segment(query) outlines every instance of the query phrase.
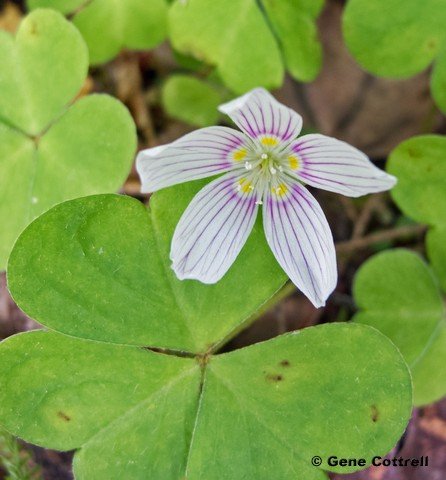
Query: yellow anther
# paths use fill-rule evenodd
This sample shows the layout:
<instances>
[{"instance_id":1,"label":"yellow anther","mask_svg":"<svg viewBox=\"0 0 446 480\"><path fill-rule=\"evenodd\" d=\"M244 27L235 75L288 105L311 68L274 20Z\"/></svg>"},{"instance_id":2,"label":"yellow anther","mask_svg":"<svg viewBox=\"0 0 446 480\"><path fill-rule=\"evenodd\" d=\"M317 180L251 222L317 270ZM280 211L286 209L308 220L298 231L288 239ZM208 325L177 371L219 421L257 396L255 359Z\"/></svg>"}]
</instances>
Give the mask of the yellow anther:
<instances>
[{"instance_id":1,"label":"yellow anther","mask_svg":"<svg viewBox=\"0 0 446 480\"><path fill-rule=\"evenodd\" d=\"M279 143L277 138L270 136L266 136L261 139L261 143L265 146L269 147L273 147L277 145Z\"/></svg>"},{"instance_id":2,"label":"yellow anther","mask_svg":"<svg viewBox=\"0 0 446 480\"><path fill-rule=\"evenodd\" d=\"M292 170L296 170L299 168L300 164L299 158L295 155L292 155L288 157L288 159L289 165Z\"/></svg>"},{"instance_id":3,"label":"yellow anther","mask_svg":"<svg viewBox=\"0 0 446 480\"><path fill-rule=\"evenodd\" d=\"M274 187L272 188L272 192L278 196L283 197L288 191L288 187L284 184L282 183L276 187Z\"/></svg>"},{"instance_id":4,"label":"yellow anther","mask_svg":"<svg viewBox=\"0 0 446 480\"><path fill-rule=\"evenodd\" d=\"M241 191L244 193L250 193L254 188L251 182L247 181L245 178L241 178L243 179L240 179L239 184L237 187L238 192L239 191Z\"/></svg>"},{"instance_id":5,"label":"yellow anther","mask_svg":"<svg viewBox=\"0 0 446 480\"><path fill-rule=\"evenodd\" d=\"M233 153L233 157L234 161L242 161L247 155L247 150L244 148L238 150Z\"/></svg>"}]
</instances>

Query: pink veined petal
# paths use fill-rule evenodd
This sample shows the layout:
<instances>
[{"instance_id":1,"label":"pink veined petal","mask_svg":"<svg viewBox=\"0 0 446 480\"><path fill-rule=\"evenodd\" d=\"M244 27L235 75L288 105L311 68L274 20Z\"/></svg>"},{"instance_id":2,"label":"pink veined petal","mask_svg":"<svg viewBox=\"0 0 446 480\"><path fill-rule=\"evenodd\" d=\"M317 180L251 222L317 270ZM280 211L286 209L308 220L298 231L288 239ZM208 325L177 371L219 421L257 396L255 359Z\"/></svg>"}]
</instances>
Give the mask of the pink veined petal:
<instances>
[{"instance_id":1,"label":"pink veined petal","mask_svg":"<svg viewBox=\"0 0 446 480\"><path fill-rule=\"evenodd\" d=\"M344 142L319 134L310 134L301 137L289 146L290 151L297 156L296 168L293 173L306 184L348 196L355 197L371 193L384 191L392 188L396 183L397 179L374 166L367 156L357 149Z\"/></svg>"},{"instance_id":2,"label":"pink veined petal","mask_svg":"<svg viewBox=\"0 0 446 480\"><path fill-rule=\"evenodd\" d=\"M222 113L226 114L238 125L240 129L253 138L263 140L267 142L268 146L274 146L280 142L290 142L300 133L302 126L302 117L291 109L281 104L266 90L262 88L256 88L248 93L232 101L220 106L219 109Z\"/></svg>"},{"instance_id":3,"label":"pink veined petal","mask_svg":"<svg viewBox=\"0 0 446 480\"><path fill-rule=\"evenodd\" d=\"M282 193L278 196L274 190L268 193L264 199L263 214L263 219L265 234L269 245L279 263L291 280L310 300L317 307L324 306L327 298L334 289L337 282L337 273L335 249L331 231L322 209L312 195L300 183L291 181L286 184L282 184Z\"/></svg>"},{"instance_id":4,"label":"pink veined petal","mask_svg":"<svg viewBox=\"0 0 446 480\"><path fill-rule=\"evenodd\" d=\"M236 130L225 127L208 127L193 132L170 144L141 151L137 156L136 167L142 183L142 192L147 193L156 191L163 188L188 181L204 178L226 172L244 165L244 159L252 142L247 136Z\"/></svg>"},{"instance_id":5,"label":"pink veined petal","mask_svg":"<svg viewBox=\"0 0 446 480\"><path fill-rule=\"evenodd\" d=\"M210 183L197 194L189 205L179 221L172 240L170 257L172 261L172 267L179 279L195 279L208 284L215 283L222 278L235 260L246 241L254 225L258 209L258 195L255 190L239 189L243 177L233 172L226 174Z\"/></svg>"}]
</instances>

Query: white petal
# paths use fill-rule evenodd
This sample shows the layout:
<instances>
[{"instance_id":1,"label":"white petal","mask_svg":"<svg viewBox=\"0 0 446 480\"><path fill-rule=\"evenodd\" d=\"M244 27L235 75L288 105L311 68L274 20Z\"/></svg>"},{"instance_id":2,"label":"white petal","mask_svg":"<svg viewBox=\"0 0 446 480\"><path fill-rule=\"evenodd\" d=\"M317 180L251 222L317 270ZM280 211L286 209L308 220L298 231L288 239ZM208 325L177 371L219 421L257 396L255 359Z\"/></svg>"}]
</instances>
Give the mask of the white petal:
<instances>
[{"instance_id":1,"label":"white petal","mask_svg":"<svg viewBox=\"0 0 446 480\"><path fill-rule=\"evenodd\" d=\"M302 117L292 110L278 102L269 92L262 88L258 88L232 101L222 105L218 108L221 112L227 114L249 137L262 139L271 137L279 142L290 142L300 133L302 126Z\"/></svg>"},{"instance_id":2,"label":"white petal","mask_svg":"<svg viewBox=\"0 0 446 480\"><path fill-rule=\"evenodd\" d=\"M357 197L365 194L384 191L392 188L396 183L396 178L375 167L365 154L347 143L319 134L311 134L303 136L291 144L289 148L298 158L299 165L295 173L302 181L312 186L353 197Z\"/></svg>"},{"instance_id":3,"label":"white petal","mask_svg":"<svg viewBox=\"0 0 446 480\"><path fill-rule=\"evenodd\" d=\"M228 173L210 183L197 194L189 205L178 223L173 237L170 256L172 261L172 267L179 279L196 279L206 283L214 283L221 279L235 260L249 236L256 219L258 208L257 202L258 196L257 191L248 189L240 190L241 175L233 173Z\"/></svg>"},{"instance_id":4,"label":"white petal","mask_svg":"<svg viewBox=\"0 0 446 480\"><path fill-rule=\"evenodd\" d=\"M330 228L323 212L318 203L310 193L300 183L291 181L284 184L280 196L272 191L264 198L263 215L264 229L268 243L279 263L292 281L311 301L317 307L324 306L327 298L336 286L337 280L336 258L334 244Z\"/></svg>"},{"instance_id":5,"label":"white petal","mask_svg":"<svg viewBox=\"0 0 446 480\"><path fill-rule=\"evenodd\" d=\"M204 178L228 171L243 165L243 160L252 144L251 140L241 132L230 128L222 127L208 127L193 132L170 144L141 151L137 156L136 167L142 183L142 192L147 193L187 181Z\"/></svg>"}]
</instances>

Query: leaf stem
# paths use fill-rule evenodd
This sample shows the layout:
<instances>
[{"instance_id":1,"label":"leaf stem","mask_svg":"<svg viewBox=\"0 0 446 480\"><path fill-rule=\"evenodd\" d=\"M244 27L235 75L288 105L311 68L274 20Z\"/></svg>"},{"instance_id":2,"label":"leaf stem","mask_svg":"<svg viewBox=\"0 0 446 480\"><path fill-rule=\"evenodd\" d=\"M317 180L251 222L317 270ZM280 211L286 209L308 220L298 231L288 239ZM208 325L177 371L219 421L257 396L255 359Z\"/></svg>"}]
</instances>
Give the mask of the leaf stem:
<instances>
[{"instance_id":1,"label":"leaf stem","mask_svg":"<svg viewBox=\"0 0 446 480\"><path fill-rule=\"evenodd\" d=\"M363 249L377 243L395 240L404 237L415 237L423 235L428 228L424 225L415 224L417 225L410 225L384 230L359 238L353 238L347 241L336 243L336 251L340 254L349 254L361 249Z\"/></svg>"},{"instance_id":2,"label":"leaf stem","mask_svg":"<svg viewBox=\"0 0 446 480\"><path fill-rule=\"evenodd\" d=\"M185 358L196 358L201 356L202 355L191 352L172 349L146 346L147 347L141 347L145 350L148 350L152 352L167 355Z\"/></svg>"},{"instance_id":3,"label":"leaf stem","mask_svg":"<svg viewBox=\"0 0 446 480\"><path fill-rule=\"evenodd\" d=\"M144 143L149 147L155 147L158 143L153 120L150 109L150 105L147 105L143 90L143 81L140 69L138 53L127 51L123 51L114 63L115 68L114 72L117 91L117 97L127 105L131 111L137 126L144 138Z\"/></svg>"}]
</instances>

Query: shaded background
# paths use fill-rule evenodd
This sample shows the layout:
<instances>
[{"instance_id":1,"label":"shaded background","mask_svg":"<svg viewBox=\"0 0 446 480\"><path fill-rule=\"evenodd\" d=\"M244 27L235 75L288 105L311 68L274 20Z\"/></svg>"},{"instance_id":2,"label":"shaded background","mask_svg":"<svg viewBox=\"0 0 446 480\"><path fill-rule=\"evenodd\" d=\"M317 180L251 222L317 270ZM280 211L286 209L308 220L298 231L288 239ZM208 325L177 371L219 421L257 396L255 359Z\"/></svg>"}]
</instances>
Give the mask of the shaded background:
<instances>
[{"instance_id":1,"label":"shaded background","mask_svg":"<svg viewBox=\"0 0 446 480\"><path fill-rule=\"evenodd\" d=\"M417 134L436 132L446 134L446 123L430 97L428 71L407 80L395 81L376 78L362 71L347 51L340 31L340 21L344 1L328 0L318 23L324 50L323 70L312 84L300 84L289 78L276 94L277 98L302 114L306 126L325 134L347 141L367 153L381 168L390 151L403 140ZM304 296L297 292L293 293L227 345L224 350L234 349L276 336L287 331L327 322L348 320L355 311L351 290L353 276L365 259L382 248L405 246L422 253L424 229L402 217L386 193L356 200L317 190L316 195L326 213L338 246L339 281L325 308L316 310ZM140 148L170 142L193 128L168 117L160 107L160 83L164 78L179 69L168 46L165 44L147 53L122 52L116 60L102 67L92 69L83 92L105 91L117 97L128 106L138 127ZM332 479L395 480L443 480L446 476L446 399L430 406L415 410L407 431L390 456L417 457L428 454L430 466L426 468L384 468L374 467L351 475L331 475ZM25 462L38 467L35 479L58 480L71 480L71 453L62 454L23 444L19 453ZM5 274L0 275L0 340L18 332L39 327L15 306L6 289ZM0 27L14 31L22 15L22 1L0 0ZM133 170L121 192L146 200L139 196L139 182ZM0 479L7 478L0 469Z\"/></svg>"}]
</instances>

